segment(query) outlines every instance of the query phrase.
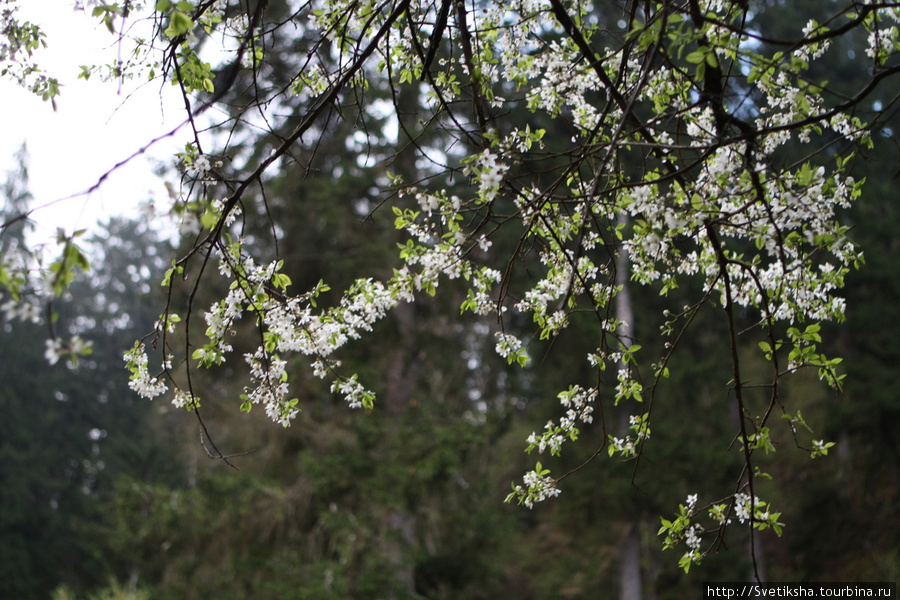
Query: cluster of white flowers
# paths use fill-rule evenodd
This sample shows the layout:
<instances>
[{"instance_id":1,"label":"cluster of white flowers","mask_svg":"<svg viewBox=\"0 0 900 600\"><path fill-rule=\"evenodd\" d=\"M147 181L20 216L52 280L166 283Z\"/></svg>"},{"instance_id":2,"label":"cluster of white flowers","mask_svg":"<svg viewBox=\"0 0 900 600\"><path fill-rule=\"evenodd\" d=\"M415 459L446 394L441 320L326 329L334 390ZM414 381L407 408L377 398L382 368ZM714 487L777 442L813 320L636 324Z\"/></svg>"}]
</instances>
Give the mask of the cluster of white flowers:
<instances>
[{"instance_id":1,"label":"cluster of white flowers","mask_svg":"<svg viewBox=\"0 0 900 600\"><path fill-rule=\"evenodd\" d=\"M221 20L225 14L229 0L214 0L208 7L204 15L217 22Z\"/></svg>"},{"instance_id":2,"label":"cluster of white flowers","mask_svg":"<svg viewBox=\"0 0 900 600\"><path fill-rule=\"evenodd\" d=\"M707 554L700 550L702 543L702 537L708 530L703 524L697 521L700 517L696 514L697 494L689 494L684 505L680 505L675 520L662 519L662 526L658 533L665 536L664 549L672 548L683 542L687 549L679 563L687 572L691 564L697 563ZM740 524L748 523L753 529L760 530L771 528L780 536L783 524L777 521L781 513L771 513L769 504L756 497L744 492L738 492L731 497L731 503L722 503L710 506L708 510L708 517L718 530L730 524L732 520L727 516L732 510Z\"/></svg>"},{"instance_id":3,"label":"cluster of white flowers","mask_svg":"<svg viewBox=\"0 0 900 600\"><path fill-rule=\"evenodd\" d=\"M264 348L260 348L253 354L248 353L244 355L245 360L250 367L253 380L257 384L255 388L245 388L242 398L251 404L261 404L265 409L266 413L269 418L285 427L289 426L291 422L299 412L296 402L288 400L289 386L287 382L286 361L281 359L278 355L265 352Z\"/></svg>"},{"instance_id":4,"label":"cluster of white flowers","mask_svg":"<svg viewBox=\"0 0 900 600\"><path fill-rule=\"evenodd\" d=\"M213 199L209 205L209 212L217 222L222 217L225 210L226 204L225 200L221 199ZM234 205L224 217L224 227L230 227L242 213L241 205Z\"/></svg>"},{"instance_id":5,"label":"cluster of white flowers","mask_svg":"<svg viewBox=\"0 0 900 600\"><path fill-rule=\"evenodd\" d=\"M526 473L523 477L523 485L517 485L513 487L513 492L507 497L507 501L515 499L528 508L533 508L534 504L558 496L561 491L557 486L557 481L550 477L538 462L537 468Z\"/></svg>"},{"instance_id":6,"label":"cluster of white flowers","mask_svg":"<svg viewBox=\"0 0 900 600\"><path fill-rule=\"evenodd\" d=\"M753 240L762 252L753 259L728 266L733 302L750 307L761 307L764 297L769 299L772 316L779 320L812 319L840 319L843 315L843 301L831 294L842 285L845 272L860 257L836 216L838 209L846 208L859 193L859 185L853 178L805 164L794 171L773 173L756 151L751 153L744 143L720 148L711 153L689 189L660 194L650 185L638 186L622 193L628 211L636 220L633 238L624 242L633 264L633 279L642 283L676 280L679 274L704 273L708 284L725 293L718 252L732 240ZM780 111L758 121L761 128L800 118L804 112L795 106L797 90L768 98ZM832 253L840 266L820 265L808 259L818 247ZM710 115L704 109L695 122L695 141L709 135ZM767 135L764 147L770 149L787 142L791 133L786 130ZM687 252L684 260L673 260L682 250L671 250L679 238L696 244L698 248ZM705 224L715 215L720 237L715 243L709 237ZM836 129L852 125L832 119ZM790 88L786 81L775 89ZM748 166L747 156L757 161Z\"/></svg>"},{"instance_id":7,"label":"cluster of white flowers","mask_svg":"<svg viewBox=\"0 0 900 600\"><path fill-rule=\"evenodd\" d=\"M349 407L356 409L365 407L369 409L374 398L374 393L366 389L358 380L358 376L355 374L349 378L344 380L335 380L332 385L332 392L339 393L343 396Z\"/></svg>"},{"instance_id":8,"label":"cluster of white flowers","mask_svg":"<svg viewBox=\"0 0 900 600\"><path fill-rule=\"evenodd\" d=\"M824 440L814 440L812 443L812 449L810 453L811 458L814 458L827 455L830 448L836 445L834 442L827 442Z\"/></svg>"},{"instance_id":9,"label":"cluster of white flowers","mask_svg":"<svg viewBox=\"0 0 900 600\"><path fill-rule=\"evenodd\" d=\"M55 365L62 357L69 357L70 364L76 365L79 357L84 356L91 353L93 345L91 341L84 340L79 335L74 335L67 341L57 337L47 339L44 356L50 365Z\"/></svg>"},{"instance_id":10,"label":"cluster of white flowers","mask_svg":"<svg viewBox=\"0 0 900 600\"><path fill-rule=\"evenodd\" d=\"M751 519L751 498L749 494L741 492L735 495L734 502L734 508L735 514L739 522L742 524ZM754 508L759 506L759 498L754 496L752 503Z\"/></svg>"},{"instance_id":11,"label":"cluster of white flowers","mask_svg":"<svg viewBox=\"0 0 900 600\"><path fill-rule=\"evenodd\" d=\"M292 82L291 91L298 96L302 100L306 100L318 96L327 90L330 84L328 73L318 64L312 64L307 68L302 70L295 78Z\"/></svg>"},{"instance_id":12,"label":"cluster of white flowers","mask_svg":"<svg viewBox=\"0 0 900 600\"><path fill-rule=\"evenodd\" d=\"M636 456L637 452L637 446L635 441L630 435L623 438L612 436L611 435L608 441L610 455L619 454L624 458Z\"/></svg>"},{"instance_id":13,"label":"cluster of white flowers","mask_svg":"<svg viewBox=\"0 0 900 600\"><path fill-rule=\"evenodd\" d=\"M477 181L479 185L478 194L479 201L486 204L491 202L498 194L505 173L510 167L506 164L497 161L497 155L489 150L485 150L482 154L478 156L473 170Z\"/></svg>"},{"instance_id":14,"label":"cluster of white flowers","mask_svg":"<svg viewBox=\"0 0 900 600\"><path fill-rule=\"evenodd\" d=\"M212 167L210 162L207 156L202 155L195 158L186 168L185 172L190 178L203 179L207 177L208 173Z\"/></svg>"},{"instance_id":15,"label":"cluster of white flowers","mask_svg":"<svg viewBox=\"0 0 900 600\"><path fill-rule=\"evenodd\" d=\"M698 494L689 494L687 497L685 502L688 514L688 515L692 515L695 509L698 498Z\"/></svg>"},{"instance_id":16,"label":"cluster of white flowers","mask_svg":"<svg viewBox=\"0 0 900 600\"><path fill-rule=\"evenodd\" d=\"M700 535L703 531L701 526L695 524L690 526L685 532L685 543L693 552L700 548L701 544Z\"/></svg>"},{"instance_id":17,"label":"cluster of white flowers","mask_svg":"<svg viewBox=\"0 0 900 600\"><path fill-rule=\"evenodd\" d=\"M441 203L439 197L433 194L421 192L416 195L416 199L418 203L427 216L431 216L433 212L439 208Z\"/></svg>"},{"instance_id":18,"label":"cluster of white flowers","mask_svg":"<svg viewBox=\"0 0 900 600\"><path fill-rule=\"evenodd\" d=\"M355 44L380 25L384 17L378 13L370 3L366 5L367 10L362 10L351 0L326 0L311 15L314 21L312 26L324 32L334 44L340 44L345 41ZM407 37L406 45L410 45Z\"/></svg>"},{"instance_id":19,"label":"cluster of white flowers","mask_svg":"<svg viewBox=\"0 0 900 600\"><path fill-rule=\"evenodd\" d=\"M564 435L560 432L561 428L558 428L552 420L545 425L545 432L539 436L536 432L532 432L527 439L528 447L536 447L539 453L543 453L548 447L552 454L559 454L561 446L565 439Z\"/></svg>"},{"instance_id":20,"label":"cluster of white flowers","mask_svg":"<svg viewBox=\"0 0 900 600\"><path fill-rule=\"evenodd\" d=\"M642 390L642 386L638 382L633 379L631 369L627 367L619 368L617 373L616 396L616 403L627 398L633 397L635 393L639 394Z\"/></svg>"},{"instance_id":21,"label":"cluster of white flowers","mask_svg":"<svg viewBox=\"0 0 900 600\"><path fill-rule=\"evenodd\" d=\"M310 300L315 296L311 293L279 300L266 292L267 286L272 286L278 278L279 263L258 266L250 257L242 256L239 265L232 258L241 254L238 248L222 255L223 262L230 264L222 270L231 274L236 268L242 275L243 284L233 288L225 299L213 305L206 317L208 326L207 334L217 358L232 349L225 341L235 322L246 309L252 311L262 323L268 343L245 357L257 386L244 392L250 404L262 404L270 418L284 425L289 424L299 410L293 401L287 399L289 392L287 362L274 352L299 353L313 357L314 374L323 377L327 369L327 358L351 339L357 339L410 293L400 293L410 286L409 278L398 277L387 285L370 279L359 280L342 300L339 306L317 315ZM344 381L335 381L333 391L343 394L351 406L362 406L370 394L352 378Z\"/></svg>"},{"instance_id":22,"label":"cluster of white flowers","mask_svg":"<svg viewBox=\"0 0 900 600\"><path fill-rule=\"evenodd\" d=\"M221 168L224 164L222 160L211 160L207 154L201 153L198 147L195 143L188 143L183 152L177 154L184 166L185 172L188 178L198 180L208 180L212 177L210 174L213 168Z\"/></svg>"},{"instance_id":23,"label":"cluster of white flowers","mask_svg":"<svg viewBox=\"0 0 900 600\"><path fill-rule=\"evenodd\" d=\"M29 295L18 299L10 298L3 303L0 308L6 320L19 320L24 322L39 323L42 321L42 307L38 302L39 298L33 295Z\"/></svg>"},{"instance_id":24,"label":"cluster of white flowers","mask_svg":"<svg viewBox=\"0 0 900 600\"><path fill-rule=\"evenodd\" d=\"M250 366L255 387L244 389L245 407L260 403L272 419L287 426L299 411L295 400L289 400L289 378L283 356L298 353L308 356L316 376L323 377L340 363L329 358L349 341L359 339L401 302L412 301L418 290L434 291L441 277L458 278L463 276L472 281L473 291L469 308L480 315L498 308L489 295L491 287L501 279L501 272L487 268L476 268L464 258L461 245L469 238L460 232L449 242L438 243L429 229L410 222L405 225L420 244L404 255L405 264L387 283L365 278L357 280L336 306L320 311L314 307L318 289L295 297L283 293L290 281L280 273L281 262L259 265L242 251L243 240L239 240L218 253L220 273L234 281L225 298L214 303L205 314L207 343L194 351L193 358L205 366L222 363L233 349L228 341L234 333L235 324L246 311L252 313L264 332L264 343L253 353L246 354L245 359ZM336 377L331 391L342 394L351 407L372 407L374 395L354 377ZM516 360L528 360L523 347L511 337L498 342L498 352L510 344L508 354ZM460 205L458 197L439 201L434 209L458 210ZM146 378L136 372L137 386L146 388ZM483 238L474 242L483 249L490 247ZM442 217L452 223L446 213Z\"/></svg>"},{"instance_id":25,"label":"cluster of white flowers","mask_svg":"<svg viewBox=\"0 0 900 600\"><path fill-rule=\"evenodd\" d=\"M640 415L629 415L629 425L635 432L637 439L642 441L650 438L650 433L649 428L646 424L646 414Z\"/></svg>"},{"instance_id":26,"label":"cluster of white flowers","mask_svg":"<svg viewBox=\"0 0 900 600\"><path fill-rule=\"evenodd\" d=\"M589 424L593 421L592 414L594 410L594 403L597 399L598 393L597 389L586 390L579 386L572 386L569 390L562 392L558 395L562 407L566 409L566 413L561 422L561 426L567 430L572 429L578 421Z\"/></svg>"},{"instance_id":27,"label":"cluster of white flowers","mask_svg":"<svg viewBox=\"0 0 900 600\"><path fill-rule=\"evenodd\" d=\"M195 408L198 404L198 400L192 393L180 389L176 389L171 403L177 408Z\"/></svg>"},{"instance_id":28,"label":"cluster of white flowers","mask_svg":"<svg viewBox=\"0 0 900 600\"><path fill-rule=\"evenodd\" d=\"M504 332L496 332L494 336L498 339L495 348L496 352L502 357L507 358L514 355L523 349L522 341L515 336Z\"/></svg>"},{"instance_id":29,"label":"cluster of white flowers","mask_svg":"<svg viewBox=\"0 0 900 600\"><path fill-rule=\"evenodd\" d=\"M506 311L506 307L496 301L490 294L492 288L494 284L499 283L502 279L502 274L497 270L485 267L475 272L472 278L472 286L469 291L467 300L463 304L463 310L468 309L478 315L486 315L499 312L501 314Z\"/></svg>"},{"instance_id":30,"label":"cluster of white flowers","mask_svg":"<svg viewBox=\"0 0 900 600\"><path fill-rule=\"evenodd\" d=\"M528 438L528 451L537 448L540 454L549 449L551 454L559 455L561 446L566 439L576 440L580 433L578 423L590 424L593 420L594 405L598 394L596 389L586 390L579 386L571 386L568 391L561 392L558 396L560 403L567 411L561 418L558 426L551 420L546 424L544 432L539 436L535 431Z\"/></svg>"},{"instance_id":31,"label":"cluster of white flowers","mask_svg":"<svg viewBox=\"0 0 900 600\"><path fill-rule=\"evenodd\" d=\"M830 40L824 40L811 44L802 46L794 50L794 55L807 62L820 58L827 51L830 46ZM824 32L815 20L810 20L802 31L805 38Z\"/></svg>"},{"instance_id":32,"label":"cluster of white flowers","mask_svg":"<svg viewBox=\"0 0 900 600\"><path fill-rule=\"evenodd\" d=\"M537 491L534 501L539 502L551 497L559 495L560 491L556 486L555 481L548 476L539 474L535 469L525 474L523 480L528 489ZM526 505L530 508L534 506L526 501Z\"/></svg>"},{"instance_id":33,"label":"cluster of white flowers","mask_svg":"<svg viewBox=\"0 0 900 600\"><path fill-rule=\"evenodd\" d=\"M62 355L64 346L62 339L58 338L46 339L46 347L44 355L49 364L53 365L57 363Z\"/></svg>"},{"instance_id":34,"label":"cluster of white flowers","mask_svg":"<svg viewBox=\"0 0 900 600\"><path fill-rule=\"evenodd\" d=\"M541 255L542 262L549 267L546 275L529 289L522 300L515 305L516 309L523 313L532 314L534 321L542 327L542 337L555 335L568 325L567 306L551 306L564 297L577 297L585 293L586 289L592 286L600 270L588 256L581 256L576 260L571 251L562 250L557 252L544 251ZM547 232L550 238L558 232Z\"/></svg>"},{"instance_id":35,"label":"cluster of white flowers","mask_svg":"<svg viewBox=\"0 0 900 600\"><path fill-rule=\"evenodd\" d=\"M124 354L124 360L126 363L126 368L132 373L129 383L129 387L139 395L148 399L152 399L165 393L168 389L167 385L156 377L150 375L148 369L149 359L146 353L144 345L136 343L135 346Z\"/></svg>"},{"instance_id":36,"label":"cluster of white flowers","mask_svg":"<svg viewBox=\"0 0 900 600\"><path fill-rule=\"evenodd\" d=\"M882 64L892 53L897 42L898 29L895 25L890 27L874 29L868 34L866 55Z\"/></svg>"},{"instance_id":37,"label":"cluster of white flowers","mask_svg":"<svg viewBox=\"0 0 900 600\"><path fill-rule=\"evenodd\" d=\"M731 519L727 517L727 504L721 504L713 506L709 510L709 516L720 527L731 523Z\"/></svg>"}]
</instances>

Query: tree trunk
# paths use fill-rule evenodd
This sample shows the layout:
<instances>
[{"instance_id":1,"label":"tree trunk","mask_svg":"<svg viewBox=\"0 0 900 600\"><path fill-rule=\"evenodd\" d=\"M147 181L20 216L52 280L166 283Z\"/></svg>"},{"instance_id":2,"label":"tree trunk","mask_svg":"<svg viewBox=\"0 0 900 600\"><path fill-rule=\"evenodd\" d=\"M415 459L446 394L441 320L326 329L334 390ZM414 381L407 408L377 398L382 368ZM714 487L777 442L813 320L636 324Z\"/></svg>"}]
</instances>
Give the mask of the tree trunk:
<instances>
[{"instance_id":1,"label":"tree trunk","mask_svg":"<svg viewBox=\"0 0 900 600\"><path fill-rule=\"evenodd\" d=\"M639 520L637 516L629 515L628 533L622 543L621 551L620 584L620 600L642 600L642 582L640 560ZM628 284L630 268L627 250L623 246L616 259L616 284L622 288L615 300L616 319L620 322L617 332L623 344L627 347L632 346L634 316ZM629 424L627 411L622 411L618 427L622 436L627 431ZM625 214L619 216L619 224L627 224L629 219Z\"/></svg>"},{"instance_id":2,"label":"tree trunk","mask_svg":"<svg viewBox=\"0 0 900 600\"><path fill-rule=\"evenodd\" d=\"M404 302L393 311L396 340L385 374L384 412L389 418L401 421L409 404L411 391L415 383L414 373L415 347L408 341L415 338L417 324L415 306ZM415 597L415 566L411 557L416 547L416 516L405 506L399 505L390 509L386 516L383 552L394 568L395 590L404 597ZM393 169L408 185L416 180L417 172L413 147L404 137L402 126L398 136L398 151L393 162ZM415 132L419 109L414 90L400 87L395 95L398 120L406 125L405 130L411 133Z\"/></svg>"},{"instance_id":3,"label":"tree trunk","mask_svg":"<svg viewBox=\"0 0 900 600\"><path fill-rule=\"evenodd\" d=\"M642 600L642 581L640 565L640 543L638 533L638 524L637 519L632 519L629 529L622 546L621 555L620 588L620 600Z\"/></svg>"}]
</instances>

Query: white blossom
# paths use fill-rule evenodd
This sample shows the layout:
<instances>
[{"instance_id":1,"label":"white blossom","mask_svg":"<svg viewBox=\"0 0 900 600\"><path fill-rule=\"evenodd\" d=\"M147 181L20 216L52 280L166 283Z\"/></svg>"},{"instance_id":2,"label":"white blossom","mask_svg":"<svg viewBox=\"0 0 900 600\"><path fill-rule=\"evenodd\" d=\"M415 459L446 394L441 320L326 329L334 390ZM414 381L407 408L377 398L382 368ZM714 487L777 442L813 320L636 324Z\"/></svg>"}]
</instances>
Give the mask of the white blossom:
<instances>
[{"instance_id":1,"label":"white blossom","mask_svg":"<svg viewBox=\"0 0 900 600\"><path fill-rule=\"evenodd\" d=\"M56 338L46 340L46 349L44 355L50 365L55 365L59 360L62 354L63 348L63 344L62 339Z\"/></svg>"}]
</instances>

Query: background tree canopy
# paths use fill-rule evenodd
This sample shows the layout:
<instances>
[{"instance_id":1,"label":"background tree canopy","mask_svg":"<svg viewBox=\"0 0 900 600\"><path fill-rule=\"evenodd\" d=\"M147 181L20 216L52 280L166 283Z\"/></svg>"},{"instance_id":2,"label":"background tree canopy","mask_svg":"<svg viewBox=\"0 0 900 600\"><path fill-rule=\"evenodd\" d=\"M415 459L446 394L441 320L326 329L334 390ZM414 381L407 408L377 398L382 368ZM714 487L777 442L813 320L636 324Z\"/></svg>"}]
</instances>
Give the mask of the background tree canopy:
<instances>
[{"instance_id":1,"label":"background tree canopy","mask_svg":"<svg viewBox=\"0 0 900 600\"><path fill-rule=\"evenodd\" d=\"M892 190L900 3L798 3L696 0L602 4L571 2L160 0L155 3L81 1L80 8L106 25L115 43L110 64L83 66L82 76L178 86L192 139L164 173L172 198L155 222L177 222L179 234L166 239L146 224L114 219L94 233L60 231L55 244L39 247L28 233L27 159L8 177L0 237L3 325L0 397L7 413L1 445L5 592L21 597L122 596L143 589L156 598L495 598L694 597L699 580L895 580L900 557L896 509L900 455L893 429L900 406L889 380L897 356L891 307L896 299ZM60 87L40 66L41 27L17 18L17 1L4 0L1 73L54 102Z\"/></svg>"}]
</instances>

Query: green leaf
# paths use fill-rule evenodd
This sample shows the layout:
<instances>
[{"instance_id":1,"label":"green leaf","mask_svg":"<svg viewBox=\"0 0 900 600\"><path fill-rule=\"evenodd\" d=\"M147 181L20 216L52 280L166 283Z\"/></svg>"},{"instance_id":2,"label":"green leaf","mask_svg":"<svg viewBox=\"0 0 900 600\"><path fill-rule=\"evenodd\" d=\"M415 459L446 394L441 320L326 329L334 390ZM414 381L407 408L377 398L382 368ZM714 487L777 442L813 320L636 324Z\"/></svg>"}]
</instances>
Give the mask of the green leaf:
<instances>
[{"instance_id":1,"label":"green leaf","mask_svg":"<svg viewBox=\"0 0 900 600\"><path fill-rule=\"evenodd\" d=\"M218 220L218 216L213 213L209 212L204 212L200 218L201 225L204 229L211 230L217 224Z\"/></svg>"},{"instance_id":2,"label":"green leaf","mask_svg":"<svg viewBox=\"0 0 900 600\"><path fill-rule=\"evenodd\" d=\"M661 535L662 533L671 529L672 527L672 522L665 519L661 519L661 523L662 525L660 529L659 530L657 535Z\"/></svg>"},{"instance_id":3,"label":"green leaf","mask_svg":"<svg viewBox=\"0 0 900 600\"><path fill-rule=\"evenodd\" d=\"M701 48L692 52L687 55L686 60L693 64L700 64L704 62L708 53L705 48Z\"/></svg>"},{"instance_id":4,"label":"green leaf","mask_svg":"<svg viewBox=\"0 0 900 600\"><path fill-rule=\"evenodd\" d=\"M171 16L169 27L166 29L165 34L169 37L177 37L187 33L193 29L194 24L190 17L184 13L177 10L174 10Z\"/></svg>"}]
</instances>

